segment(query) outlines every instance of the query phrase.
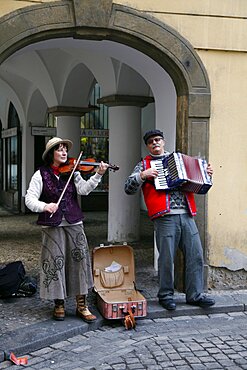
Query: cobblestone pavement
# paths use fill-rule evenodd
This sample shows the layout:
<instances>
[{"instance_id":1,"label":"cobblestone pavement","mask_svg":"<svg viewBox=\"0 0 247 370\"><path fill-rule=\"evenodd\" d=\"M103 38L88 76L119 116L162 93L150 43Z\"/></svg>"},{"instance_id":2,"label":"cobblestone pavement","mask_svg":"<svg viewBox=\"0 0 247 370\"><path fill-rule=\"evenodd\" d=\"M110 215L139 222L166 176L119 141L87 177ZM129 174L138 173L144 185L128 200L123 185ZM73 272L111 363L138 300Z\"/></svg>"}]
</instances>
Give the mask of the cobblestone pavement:
<instances>
[{"instance_id":1,"label":"cobblestone pavement","mask_svg":"<svg viewBox=\"0 0 247 370\"><path fill-rule=\"evenodd\" d=\"M216 300L216 305L206 311L199 308L186 305L184 294L176 293L177 310L172 313L163 309L157 302L158 280L153 268L153 250L152 223L144 217L140 244L132 244L135 256L137 289L141 291L148 301L148 318L138 319L136 330L126 331L121 321L102 322L100 315L95 312L98 317L96 324L87 324L75 317L75 302L70 300L66 304L66 321L58 322L51 319L52 303L40 301L38 293L29 298L12 298L0 300L0 369L17 369L21 367L4 360L4 354L11 349L18 356L29 355L27 369L102 370L177 369L213 369L247 369L247 336L246 325L247 290L225 291L210 291ZM38 277L41 234L40 229L35 223L37 215L14 216L0 210L0 227L1 243L0 264L19 259L23 261L27 274ZM86 213L85 229L91 251L101 243L106 244L107 224L106 213ZM92 294L90 303L94 303L94 294Z\"/></svg>"},{"instance_id":2,"label":"cobblestone pavement","mask_svg":"<svg viewBox=\"0 0 247 370\"><path fill-rule=\"evenodd\" d=\"M185 370L190 369L198 370L207 369L215 370L220 369L230 370L247 369L247 312L238 313L220 314L166 318L152 320L146 319L138 321L136 330L127 330L118 323L106 326L96 330L72 337L29 354L27 369L46 370L50 369L71 370L133 370L146 369L150 370L167 369ZM0 364L0 369L19 368L9 361L5 361Z\"/></svg>"}]
</instances>

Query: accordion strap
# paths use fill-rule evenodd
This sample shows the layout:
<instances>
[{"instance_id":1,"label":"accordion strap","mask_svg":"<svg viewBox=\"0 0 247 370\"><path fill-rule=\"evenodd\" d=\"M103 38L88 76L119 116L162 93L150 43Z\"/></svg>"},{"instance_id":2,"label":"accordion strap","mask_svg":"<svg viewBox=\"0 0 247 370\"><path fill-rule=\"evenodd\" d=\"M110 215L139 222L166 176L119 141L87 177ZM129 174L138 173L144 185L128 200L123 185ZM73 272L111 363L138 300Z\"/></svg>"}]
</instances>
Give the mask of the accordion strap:
<instances>
[{"instance_id":1,"label":"accordion strap","mask_svg":"<svg viewBox=\"0 0 247 370\"><path fill-rule=\"evenodd\" d=\"M146 178L145 182L150 184L154 186L155 186L154 181L147 179Z\"/></svg>"}]
</instances>

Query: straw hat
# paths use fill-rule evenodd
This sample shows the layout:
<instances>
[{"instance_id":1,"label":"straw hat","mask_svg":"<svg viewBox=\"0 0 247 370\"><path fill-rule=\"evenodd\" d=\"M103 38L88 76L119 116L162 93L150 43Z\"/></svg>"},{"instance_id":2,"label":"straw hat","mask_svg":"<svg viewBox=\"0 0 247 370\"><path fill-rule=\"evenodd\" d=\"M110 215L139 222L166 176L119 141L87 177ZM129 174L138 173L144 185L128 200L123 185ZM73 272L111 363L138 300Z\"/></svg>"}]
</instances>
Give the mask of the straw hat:
<instances>
[{"instance_id":1,"label":"straw hat","mask_svg":"<svg viewBox=\"0 0 247 370\"><path fill-rule=\"evenodd\" d=\"M67 139L63 139L56 137L54 137L48 141L46 145L46 148L42 156L42 159L45 160L45 158L48 152L55 146L61 144L66 144L68 146L68 150L70 150L71 149L73 145L72 141L71 141Z\"/></svg>"}]
</instances>

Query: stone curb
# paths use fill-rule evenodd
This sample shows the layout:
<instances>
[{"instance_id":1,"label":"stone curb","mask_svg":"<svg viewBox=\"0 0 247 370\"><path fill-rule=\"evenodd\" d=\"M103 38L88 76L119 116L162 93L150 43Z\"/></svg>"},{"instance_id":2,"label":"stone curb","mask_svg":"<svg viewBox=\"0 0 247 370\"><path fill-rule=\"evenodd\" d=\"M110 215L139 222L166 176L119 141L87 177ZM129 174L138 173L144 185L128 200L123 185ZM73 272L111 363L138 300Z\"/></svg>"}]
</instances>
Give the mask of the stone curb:
<instances>
[{"instance_id":1,"label":"stone curb","mask_svg":"<svg viewBox=\"0 0 247 370\"><path fill-rule=\"evenodd\" d=\"M73 316L68 316L64 322L58 322L51 319L3 334L0 337L1 342L4 343L4 348L0 348L0 362L6 361L6 356L9 352L13 352L17 356L24 356L25 354L30 353L51 345L57 342L65 340L76 335L83 334L92 330L95 330L116 320L105 320L98 312L97 316L98 318L93 324L88 324ZM149 319L170 318L182 316L208 315L214 314L246 311L247 305L242 303L220 304L220 302L214 306L204 309L187 305L178 302L176 311L168 311L164 309L158 304L157 300L150 300L148 303L148 313L146 317L137 319L137 326L138 324L138 320Z\"/></svg>"},{"instance_id":2,"label":"stone curb","mask_svg":"<svg viewBox=\"0 0 247 370\"><path fill-rule=\"evenodd\" d=\"M58 342L80 334L84 334L89 331L98 329L103 325L104 319L98 315L98 318L94 323L88 324L77 318L68 316L65 321L59 322L51 319L25 327L25 328L14 330L1 336L1 342L4 341L4 348L1 348L0 353L0 362L4 361L6 360L6 356L9 352L13 352L17 356L24 356L25 354L33 352Z\"/></svg>"}]
</instances>

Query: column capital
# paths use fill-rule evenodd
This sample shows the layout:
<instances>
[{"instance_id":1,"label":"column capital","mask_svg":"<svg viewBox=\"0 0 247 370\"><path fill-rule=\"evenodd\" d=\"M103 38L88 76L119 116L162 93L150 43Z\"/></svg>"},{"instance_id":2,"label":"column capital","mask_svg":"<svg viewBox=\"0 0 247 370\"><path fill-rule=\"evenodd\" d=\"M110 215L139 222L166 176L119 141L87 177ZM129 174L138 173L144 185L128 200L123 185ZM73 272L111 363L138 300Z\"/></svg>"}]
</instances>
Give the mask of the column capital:
<instances>
[{"instance_id":1,"label":"column capital","mask_svg":"<svg viewBox=\"0 0 247 370\"><path fill-rule=\"evenodd\" d=\"M80 117L85 115L84 114L95 110L99 110L99 107L95 106L81 107L61 106L56 106L48 108L47 112L50 113L51 113L56 116L76 116Z\"/></svg>"},{"instance_id":2,"label":"column capital","mask_svg":"<svg viewBox=\"0 0 247 370\"><path fill-rule=\"evenodd\" d=\"M99 104L103 104L109 107L120 106L131 106L144 107L148 104L154 102L154 98L152 97L145 96L127 95L119 95L115 94L117 95L111 95L104 97L98 99L97 102Z\"/></svg>"}]
</instances>

